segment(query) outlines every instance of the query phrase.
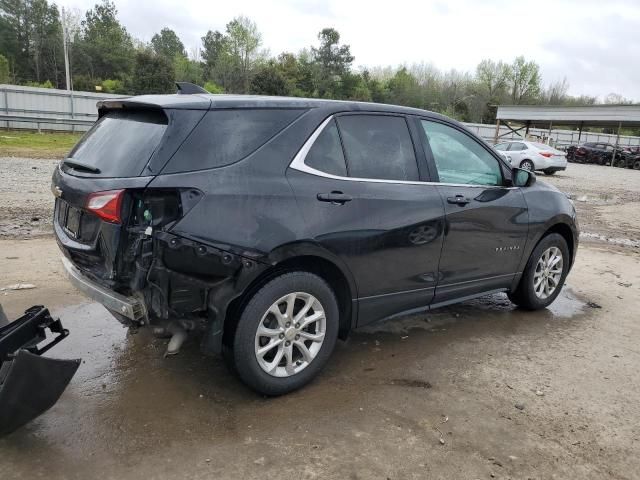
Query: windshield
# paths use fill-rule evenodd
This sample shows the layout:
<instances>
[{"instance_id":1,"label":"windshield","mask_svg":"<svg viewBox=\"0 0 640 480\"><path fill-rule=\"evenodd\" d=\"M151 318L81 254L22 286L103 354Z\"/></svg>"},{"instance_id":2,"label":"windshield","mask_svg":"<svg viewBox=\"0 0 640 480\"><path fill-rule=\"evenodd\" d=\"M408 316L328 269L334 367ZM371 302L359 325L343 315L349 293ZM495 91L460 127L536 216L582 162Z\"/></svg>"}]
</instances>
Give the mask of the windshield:
<instances>
[{"instance_id":1,"label":"windshield","mask_svg":"<svg viewBox=\"0 0 640 480\"><path fill-rule=\"evenodd\" d=\"M128 177L139 176L159 144L167 127L167 118L161 111L149 110L130 111L124 110L114 110L101 117L72 150L63 164L79 171L91 173L103 177Z\"/></svg>"}]
</instances>

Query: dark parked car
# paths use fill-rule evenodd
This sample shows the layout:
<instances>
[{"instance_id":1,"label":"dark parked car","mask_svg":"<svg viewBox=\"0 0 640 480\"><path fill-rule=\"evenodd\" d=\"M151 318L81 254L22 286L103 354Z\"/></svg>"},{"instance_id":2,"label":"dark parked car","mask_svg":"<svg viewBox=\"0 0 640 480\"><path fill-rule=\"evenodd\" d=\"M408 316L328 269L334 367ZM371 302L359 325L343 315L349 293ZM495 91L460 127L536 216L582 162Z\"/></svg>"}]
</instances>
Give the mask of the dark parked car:
<instances>
[{"instance_id":1,"label":"dark parked car","mask_svg":"<svg viewBox=\"0 0 640 480\"><path fill-rule=\"evenodd\" d=\"M423 311L494 292L503 292L524 309L542 309L555 300L574 261L578 238L575 208L567 196L523 170L511 168L496 151L457 122L440 115L421 110L388 105L293 98L193 94L187 95L144 96L99 103L99 120L54 172L52 186L56 199L54 229L71 282L127 324L154 324L158 334L172 334L168 354L176 351L188 332L200 332L203 352L223 354L246 383L259 392L274 395L294 390L311 380L328 360L337 338L345 338L352 329L399 314Z\"/></svg>"},{"instance_id":2,"label":"dark parked car","mask_svg":"<svg viewBox=\"0 0 640 480\"><path fill-rule=\"evenodd\" d=\"M593 163L601 165L610 164L615 149L614 145L606 143L585 143L579 146L574 145L567 147L567 157L568 161L580 163ZM616 160L620 159L623 155L621 148L616 151Z\"/></svg>"}]
</instances>

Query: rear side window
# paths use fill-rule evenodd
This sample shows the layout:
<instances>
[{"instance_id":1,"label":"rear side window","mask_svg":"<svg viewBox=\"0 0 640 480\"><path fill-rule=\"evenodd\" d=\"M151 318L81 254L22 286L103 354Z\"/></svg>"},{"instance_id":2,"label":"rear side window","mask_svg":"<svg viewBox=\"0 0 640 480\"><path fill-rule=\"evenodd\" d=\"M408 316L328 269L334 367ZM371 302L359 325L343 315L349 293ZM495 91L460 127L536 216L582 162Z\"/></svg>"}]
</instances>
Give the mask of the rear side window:
<instances>
[{"instance_id":1,"label":"rear side window","mask_svg":"<svg viewBox=\"0 0 640 480\"><path fill-rule=\"evenodd\" d=\"M264 144L304 112L300 110L272 109L231 109L229 110L213 110L208 112L163 171L163 173L173 173L214 168L229 165L245 158Z\"/></svg>"},{"instance_id":2,"label":"rear side window","mask_svg":"<svg viewBox=\"0 0 640 480\"><path fill-rule=\"evenodd\" d=\"M96 176L105 177L128 177L139 176L161 141L167 127L167 119L163 112L152 110L113 110L102 116L71 151L68 158L75 163L99 170Z\"/></svg>"},{"instance_id":3,"label":"rear side window","mask_svg":"<svg viewBox=\"0 0 640 480\"><path fill-rule=\"evenodd\" d=\"M344 148L350 177L361 178L410 181L417 181L419 177L416 159L407 123L403 117L375 115L346 115L337 118Z\"/></svg>"},{"instance_id":4,"label":"rear side window","mask_svg":"<svg viewBox=\"0 0 640 480\"><path fill-rule=\"evenodd\" d=\"M317 170L334 175L346 177L347 173L345 160L337 128L333 119L323 130L314 142L305 159L305 164Z\"/></svg>"}]
</instances>

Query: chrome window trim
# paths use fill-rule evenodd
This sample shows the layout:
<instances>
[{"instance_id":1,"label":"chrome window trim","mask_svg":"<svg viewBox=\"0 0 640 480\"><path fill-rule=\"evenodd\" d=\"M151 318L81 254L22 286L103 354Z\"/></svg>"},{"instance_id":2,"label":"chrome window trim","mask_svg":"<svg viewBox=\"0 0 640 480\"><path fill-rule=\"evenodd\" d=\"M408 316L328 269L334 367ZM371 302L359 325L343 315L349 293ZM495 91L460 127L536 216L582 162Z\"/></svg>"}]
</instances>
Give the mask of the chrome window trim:
<instances>
[{"instance_id":1,"label":"chrome window trim","mask_svg":"<svg viewBox=\"0 0 640 480\"><path fill-rule=\"evenodd\" d=\"M295 170L313 175L330 179L345 181L396 184L421 185L449 186L460 187L470 187L488 189L496 188L507 189L515 189L520 187L507 187L494 185L457 184L453 183L431 182L417 181L393 180L338 176L324 172L308 166L305 162L306 157L314 143L327 125L337 116L335 114L330 116L320 124L303 145L289 165L289 167Z\"/></svg>"}]
</instances>

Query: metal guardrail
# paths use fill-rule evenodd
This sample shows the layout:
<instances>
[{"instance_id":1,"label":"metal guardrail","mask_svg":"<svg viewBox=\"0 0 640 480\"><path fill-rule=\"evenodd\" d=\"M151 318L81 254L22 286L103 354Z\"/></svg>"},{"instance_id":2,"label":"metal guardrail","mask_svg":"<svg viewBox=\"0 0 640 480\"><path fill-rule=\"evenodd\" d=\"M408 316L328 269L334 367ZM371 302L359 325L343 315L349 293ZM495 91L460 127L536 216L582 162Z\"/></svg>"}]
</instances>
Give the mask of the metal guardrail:
<instances>
[{"instance_id":1,"label":"metal guardrail","mask_svg":"<svg viewBox=\"0 0 640 480\"><path fill-rule=\"evenodd\" d=\"M38 132L41 132L41 124L57 124L75 126L73 125L84 126L91 126L95 123L95 119L77 119L54 117L28 116L18 115L12 115L0 114L0 122L18 122L33 123L37 125Z\"/></svg>"}]
</instances>

